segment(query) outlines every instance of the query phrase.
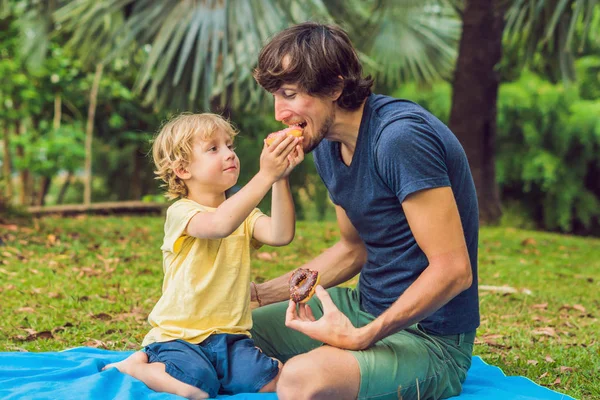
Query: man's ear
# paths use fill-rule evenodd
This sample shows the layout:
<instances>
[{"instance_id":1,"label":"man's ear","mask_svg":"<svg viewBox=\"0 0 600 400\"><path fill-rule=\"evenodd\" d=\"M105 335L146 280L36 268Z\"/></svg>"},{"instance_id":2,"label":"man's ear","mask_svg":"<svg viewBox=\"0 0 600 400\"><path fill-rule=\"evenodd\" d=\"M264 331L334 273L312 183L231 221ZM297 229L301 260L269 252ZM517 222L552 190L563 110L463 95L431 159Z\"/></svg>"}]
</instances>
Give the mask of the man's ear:
<instances>
[{"instance_id":1,"label":"man's ear","mask_svg":"<svg viewBox=\"0 0 600 400\"><path fill-rule=\"evenodd\" d=\"M332 96L332 101L334 101L334 102L338 100L342 93L344 88L344 80L342 76L340 74L338 77L339 81L336 89L333 91Z\"/></svg>"},{"instance_id":2,"label":"man's ear","mask_svg":"<svg viewBox=\"0 0 600 400\"><path fill-rule=\"evenodd\" d=\"M188 169L182 166L174 169L174 172L177 177L183 180L186 180L191 178L191 174L188 170Z\"/></svg>"}]
</instances>

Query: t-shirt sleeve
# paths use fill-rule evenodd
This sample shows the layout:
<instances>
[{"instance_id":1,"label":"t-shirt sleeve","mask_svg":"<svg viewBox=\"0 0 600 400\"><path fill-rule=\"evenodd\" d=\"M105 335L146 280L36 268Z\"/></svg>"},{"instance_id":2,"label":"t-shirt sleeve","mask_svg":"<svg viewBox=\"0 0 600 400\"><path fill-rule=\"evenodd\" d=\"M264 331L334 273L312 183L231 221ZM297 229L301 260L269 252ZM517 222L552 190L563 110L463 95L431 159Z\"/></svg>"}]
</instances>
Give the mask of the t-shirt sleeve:
<instances>
[{"instance_id":1,"label":"t-shirt sleeve","mask_svg":"<svg viewBox=\"0 0 600 400\"><path fill-rule=\"evenodd\" d=\"M266 215L257 208L255 208L246 219L247 228L251 239L251 244L255 249L259 249L264 244L259 241L255 239L253 234L256 221L261 217Z\"/></svg>"},{"instance_id":2,"label":"t-shirt sleeve","mask_svg":"<svg viewBox=\"0 0 600 400\"><path fill-rule=\"evenodd\" d=\"M191 219L199 212L205 211L200 205L190 201L183 200L179 200L168 208L166 215L165 228L164 226L165 233L163 245L161 248L164 251L168 251L177 254L181 249L183 242L189 237L186 233L186 228Z\"/></svg>"},{"instance_id":3,"label":"t-shirt sleeve","mask_svg":"<svg viewBox=\"0 0 600 400\"><path fill-rule=\"evenodd\" d=\"M396 195L401 203L411 194L421 190L451 185L446 162L446 152L443 144L438 135L428 123L417 117L404 117L391 122L384 127L377 143L375 155L378 172L384 182Z\"/></svg>"}]
</instances>

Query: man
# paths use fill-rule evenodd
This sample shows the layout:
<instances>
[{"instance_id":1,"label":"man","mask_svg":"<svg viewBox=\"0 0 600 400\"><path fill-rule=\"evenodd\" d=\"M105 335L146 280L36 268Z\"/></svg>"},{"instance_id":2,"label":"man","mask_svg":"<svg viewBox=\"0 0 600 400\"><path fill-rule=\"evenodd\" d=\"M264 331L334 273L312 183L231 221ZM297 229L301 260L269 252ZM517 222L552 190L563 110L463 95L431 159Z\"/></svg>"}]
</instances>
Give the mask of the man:
<instances>
[{"instance_id":1,"label":"man","mask_svg":"<svg viewBox=\"0 0 600 400\"><path fill-rule=\"evenodd\" d=\"M304 147L306 152L314 151L315 164L335 206L341 237L337 243L303 267L319 271L324 289L320 286L308 305L282 302L289 298L288 274L253 287L252 298L262 306L254 311L253 337L264 352L285 362L277 388L280 399L321 398L325 399L386 398L438 399L458 395L470 365L475 331L479 324L477 277L478 213L475 189L464 151L456 138L445 125L421 107L412 102L371 94L371 77L363 78L361 65L346 33L337 27L308 22L288 28L274 37L261 51L255 77L259 84L274 95L276 119L287 125L301 125L304 129ZM358 289L332 288L359 273Z\"/></svg>"}]
</instances>

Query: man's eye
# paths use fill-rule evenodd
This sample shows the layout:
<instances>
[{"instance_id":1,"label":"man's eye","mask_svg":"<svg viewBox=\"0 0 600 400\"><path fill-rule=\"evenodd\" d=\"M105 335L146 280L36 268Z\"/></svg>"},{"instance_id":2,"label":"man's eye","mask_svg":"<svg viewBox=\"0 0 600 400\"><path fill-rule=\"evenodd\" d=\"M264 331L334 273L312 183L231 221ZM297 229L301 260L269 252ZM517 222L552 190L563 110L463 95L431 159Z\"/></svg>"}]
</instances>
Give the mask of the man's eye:
<instances>
[{"instance_id":1,"label":"man's eye","mask_svg":"<svg viewBox=\"0 0 600 400\"><path fill-rule=\"evenodd\" d=\"M288 92L284 91L283 94L285 98L291 98L295 97L296 93L294 92Z\"/></svg>"}]
</instances>

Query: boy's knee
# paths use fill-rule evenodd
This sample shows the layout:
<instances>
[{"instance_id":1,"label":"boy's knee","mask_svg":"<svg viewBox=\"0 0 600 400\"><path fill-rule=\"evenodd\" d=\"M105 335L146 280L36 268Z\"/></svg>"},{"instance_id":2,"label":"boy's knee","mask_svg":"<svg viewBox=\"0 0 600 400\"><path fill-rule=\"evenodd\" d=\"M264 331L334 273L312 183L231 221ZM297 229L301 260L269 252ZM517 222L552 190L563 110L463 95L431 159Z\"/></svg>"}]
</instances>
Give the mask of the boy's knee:
<instances>
[{"instance_id":1,"label":"boy's knee","mask_svg":"<svg viewBox=\"0 0 600 400\"><path fill-rule=\"evenodd\" d=\"M278 382L281 375L282 368L283 364L278 360L274 359L277 361L278 365L278 371L276 376L268 383L260 389L259 393L275 392L277 387Z\"/></svg>"}]
</instances>

